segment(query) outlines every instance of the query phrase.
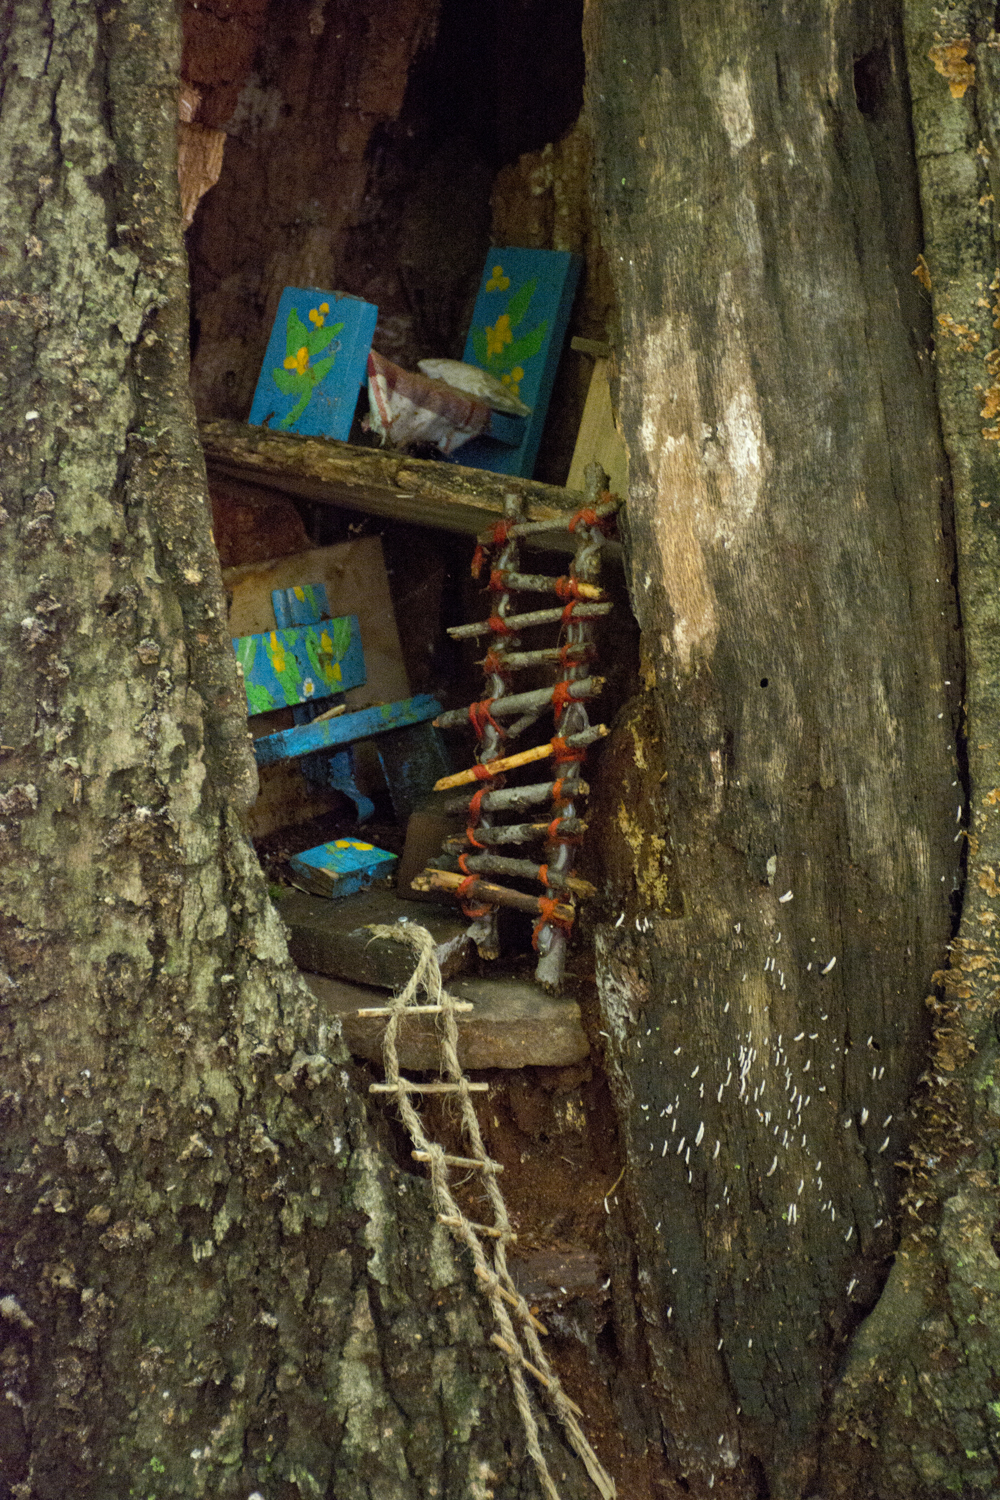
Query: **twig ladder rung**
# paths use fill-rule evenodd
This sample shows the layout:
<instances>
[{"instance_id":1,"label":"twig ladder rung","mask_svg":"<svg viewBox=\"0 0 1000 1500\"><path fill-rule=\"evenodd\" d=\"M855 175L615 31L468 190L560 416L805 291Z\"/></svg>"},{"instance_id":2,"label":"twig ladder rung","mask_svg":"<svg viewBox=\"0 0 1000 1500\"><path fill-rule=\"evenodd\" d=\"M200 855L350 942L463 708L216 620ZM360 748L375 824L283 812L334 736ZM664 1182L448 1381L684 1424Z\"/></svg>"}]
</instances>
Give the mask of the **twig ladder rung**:
<instances>
[{"instance_id":1,"label":"twig ladder rung","mask_svg":"<svg viewBox=\"0 0 1000 1500\"><path fill-rule=\"evenodd\" d=\"M414 1082L401 1079L398 1083L374 1083L369 1085L369 1093L382 1093L391 1094L401 1092L427 1094L449 1094L469 1092L487 1092L490 1084L483 1082L471 1082L464 1080L460 1082Z\"/></svg>"},{"instance_id":2,"label":"twig ladder rung","mask_svg":"<svg viewBox=\"0 0 1000 1500\"><path fill-rule=\"evenodd\" d=\"M548 1329L530 1312L521 1296L510 1293L498 1284L498 1280L480 1267L476 1265L475 1273L480 1280L491 1287L509 1306L513 1307L524 1320L530 1322L537 1332L544 1336L548 1336Z\"/></svg>"},{"instance_id":3,"label":"twig ladder rung","mask_svg":"<svg viewBox=\"0 0 1000 1500\"><path fill-rule=\"evenodd\" d=\"M481 1170L489 1174L504 1172L503 1165L488 1159L482 1160L475 1158L462 1157L444 1153L440 1159L445 1165L468 1169ZM430 1162L434 1160L434 1154L424 1150L413 1150L410 1155L415 1161Z\"/></svg>"},{"instance_id":4,"label":"twig ladder rung","mask_svg":"<svg viewBox=\"0 0 1000 1500\"><path fill-rule=\"evenodd\" d=\"M506 717L515 715L523 710L546 706L553 701L557 689L552 687L490 699L493 717L499 716ZM588 678L570 681L567 691L568 698L578 701L595 696L601 692L605 684L605 679L600 677ZM459 709L440 714L432 721L435 727L444 728L462 727L468 723L468 709Z\"/></svg>"},{"instance_id":5,"label":"twig ladder rung","mask_svg":"<svg viewBox=\"0 0 1000 1500\"><path fill-rule=\"evenodd\" d=\"M492 826L480 825L460 835L449 836L444 842L444 849L456 852L468 846L470 842L483 845L521 844L552 836L553 822L543 822ZM561 836L582 836L587 830L588 824L582 819L553 820Z\"/></svg>"},{"instance_id":6,"label":"twig ladder rung","mask_svg":"<svg viewBox=\"0 0 1000 1500\"><path fill-rule=\"evenodd\" d=\"M356 1018L374 1018L387 1017L396 1013L392 1006L382 1006L359 1009L356 1013ZM435 1015L445 1013L445 1008L440 1005L427 1005L423 1006L407 1006L406 1015ZM473 1004L469 1002L454 1000L451 1007L454 1011L467 1012L474 1010Z\"/></svg>"},{"instance_id":7,"label":"twig ladder rung","mask_svg":"<svg viewBox=\"0 0 1000 1500\"><path fill-rule=\"evenodd\" d=\"M542 912L541 898L533 896L475 878L466 888L471 896L499 906L506 906L532 914L538 914ZM469 878L458 873L429 867L411 881L413 889L419 891L441 890L458 892ZM565 903L557 903L552 915L558 920L572 921L576 909Z\"/></svg>"},{"instance_id":8,"label":"twig ladder rung","mask_svg":"<svg viewBox=\"0 0 1000 1500\"><path fill-rule=\"evenodd\" d=\"M505 757L501 757L439 779L434 786L434 791L448 790L463 785L469 785L484 778L483 771L488 768L490 775L494 776L527 764L548 758L557 753L558 747L551 742ZM565 744L570 749L584 748L609 734L606 725L598 725L584 732L569 737Z\"/></svg>"},{"instance_id":9,"label":"twig ladder rung","mask_svg":"<svg viewBox=\"0 0 1000 1500\"><path fill-rule=\"evenodd\" d=\"M461 1228L463 1224L478 1234L497 1239L502 1239L515 1244L518 1236L513 1231L507 1232L495 1226L488 1226L465 1220L456 1215L446 1215L438 1213L437 1218L438 1222L450 1228Z\"/></svg>"},{"instance_id":10,"label":"twig ladder rung","mask_svg":"<svg viewBox=\"0 0 1000 1500\"><path fill-rule=\"evenodd\" d=\"M486 793L482 799L481 806L484 811L512 810L517 811L546 802L551 800L557 783L544 783L504 789ZM445 810L449 812L465 811L468 807L468 801L462 797L446 803ZM589 794L590 789L587 783L579 782L576 788L578 795L582 797Z\"/></svg>"},{"instance_id":11,"label":"twig ladder rung","mask_svg":"<svg viewBox=\"0 0 1000 1500\"><path fill-rule=\"evenodd\" d=\"M568 515L559 519L520 523L508 529L508 535L517 538L559 530L572 530L572 518ZM616 514L621 507L621 500L615 497L608 501L600 503L592 507L593 514L600 520ZM478 541L483 544L489 544L492 540L492 532L485 532L478 537Z\"/></svg>"},{"instance_id":12,"label":"twig ladder rung","mask_svg":"<svg viewBox=\"0 0 1000 1500\"><path fill-rule=\"evenodd\" d=\"M515 1348L499 1335L493 1334L490 1341L503 1351L507 1356L518 1360L522 1368L532 1375L541 1385L547 1389L551 1388L551 1382L545 1375L532 1364L523 1358ZM584 1415L581 1408L568 1397L564 1397L568 1407L576 1416L580 1417Z\"/></svg>"},{"instance_id":13,"label":"twig ladder rung","mask_svg":"<svg viewBox=\"0 0 1000 1500\"><path fill-rule=\"evenodd\" d=\"M564 613L560 607L506 617L505 622L509 630L514 631L542 624L560 623ZM492 625L488 620L455 627L449 627L447 633L454 639L469 639L491 632ZM574 619L590 619L609 614L614 606L609 602L580 605L574 611Z\"/></svg>"}]
</instances>

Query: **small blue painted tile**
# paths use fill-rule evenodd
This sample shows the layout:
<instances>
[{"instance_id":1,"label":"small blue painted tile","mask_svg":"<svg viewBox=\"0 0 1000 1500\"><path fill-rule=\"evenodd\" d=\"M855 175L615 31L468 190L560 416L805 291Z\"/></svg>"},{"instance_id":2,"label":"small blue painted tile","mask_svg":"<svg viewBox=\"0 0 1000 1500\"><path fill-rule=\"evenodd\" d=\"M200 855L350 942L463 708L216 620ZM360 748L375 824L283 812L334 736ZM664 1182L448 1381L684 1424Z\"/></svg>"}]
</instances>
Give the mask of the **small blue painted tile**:
<instances>
[{"instance_id":1,"label":"small blue painted tile","mask_svg":"<svg viewBox=\"0 0 1000 1500\"><path fill-rule=\"evenodd\" d=\"M529 478L533 471L582 263L582 257L566 252L494 247L489 251L462 360L491 372L532 410L527 418L512 419L495 416L490 421L499 441L483 435L462 446L451 460L461 465Z\"/></svg>"},{"instance_id":2,"label":"small blue painted tile","mask_svg":"<svg viewBox=\"0 0 1000 1500\"><path fill-rule=\"evenodd\" d=\"M276 430L347 440L361 385L366 379L366 363L377 320L378 308L359 299L317 289L286 287L282 292L249 417L250 426L268 424Z\"/></svg>"},{"instance_id":3,"label":"small blue painted tile","mask_svg":"<svg viewBox=\"0 0 1000 1500\"><path fill-rule=\"evenodd\" d=\"M354 893L372 882L389 874L398 856L356 839L345 838L326 843L292 857L289 863L300 880L311 892L337 899Z\"/></svg>"}]
</instances>

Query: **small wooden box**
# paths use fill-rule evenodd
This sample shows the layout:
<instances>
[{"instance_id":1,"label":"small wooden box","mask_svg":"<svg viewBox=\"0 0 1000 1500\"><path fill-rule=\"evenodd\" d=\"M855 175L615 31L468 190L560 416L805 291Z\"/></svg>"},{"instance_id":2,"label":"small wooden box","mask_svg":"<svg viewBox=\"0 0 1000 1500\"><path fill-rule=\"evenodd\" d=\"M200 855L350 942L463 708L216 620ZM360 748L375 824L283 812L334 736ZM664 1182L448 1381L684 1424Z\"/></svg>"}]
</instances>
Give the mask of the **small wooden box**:
<instances>
[{"instance_id":1,"label":"small wooden box","mask_svg":"<svg viewBox=\"0 0 1000 1500\"><path fill-rule=\"evenodd\" d=\"M339 839L303 852L291 858L289 862L301 884L314 894L336 899L353 894L380 878L389 875L397 860L396 855L355 839Z\"/></svg>"}]
</instances>

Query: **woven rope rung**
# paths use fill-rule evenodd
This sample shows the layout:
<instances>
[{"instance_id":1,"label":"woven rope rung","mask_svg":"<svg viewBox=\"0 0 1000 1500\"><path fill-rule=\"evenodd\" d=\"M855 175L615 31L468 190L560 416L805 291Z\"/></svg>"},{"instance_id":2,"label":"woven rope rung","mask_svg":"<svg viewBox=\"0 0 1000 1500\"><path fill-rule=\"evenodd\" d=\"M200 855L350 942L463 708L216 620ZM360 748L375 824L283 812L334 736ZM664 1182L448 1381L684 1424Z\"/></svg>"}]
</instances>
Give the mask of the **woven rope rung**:
<instances>
[{"instance_id":1,"label":"woven rope rung","mask_svg":"<svg viewBox=\"0 0 1000 1500\"><path fill-rule=\"evenodd\" d=\"M374 1083L369 1085L369 1093L397 1093L401 1090L408 1093L429 1094L448 1094L472 1092L487 1092L490 1084L483 1082L471 1082L464 1080L457 1082L414 1082L400 1078L397 1083Z\"/></svg>"},{"instance_id":2,"label":"woven rope rung","mask_svg":"<svg viewBox=\"0 0 1000 1500\"><path fill-rule=\"evenodd\" d=\"M420 926L410 925L371 927L373 937L386 937L411 947L417 955L414 970L403 992L394 999L383 1037L383 1056L387 1083L378 1091L396 1095L396 1104L414 1146L412 1158L428 1163L433 1204L439 1219L472 1255L475 1272L487 1296L498 1333L492 1341L504 1351L515 1402L523 1425L526 1445L546 1500L560 1499L540 1445L539 1426L524 1377L525 1370L540 1382L570 1444L582 1462L603 1500L615 1500L615 1486L588 1442L579 1423L580 1409L568 1399L539 1342L537 1324L507 1271L505 1246L513 1237L508 1212L496 1178L504 1166L489 1158L458 1055L458 1030L453 1000L443 988L432 935ZM405 1081L400 1077L396 1038L401 1017L422 988L430 1002L442 1008L442 1072L451 1090L459 1093L463 1128L475 1157L454 1157L428 1138ZM496 1223L490 1228L477 1226L464 1217L448 1183L448 1167L482 1171L482 1181ZM485 1231L493 1241L493 1265L488 1264L480 1235ZM516 1332L506 1305L510 1301L523 1321ZM532 1359L529 1363L521 1347L522 1338Z\"/></svg>"},{"instance_id":3,"label":"woven rope rung","mask_svg":"<svg viewBox=\"0 0 1000 1500\"><path fill-rule=\"evenodd\" d=\"M521 1367L533 1376L546 1390L552 1390L552 1381L538 1369L521 1355L518 1349L510 1344L499 1335L493 1334L490 1341L510 1357L518 1359ZM569 1398L564 1396L567 1407L578 1417L584 1416L582 1409Z\"/></svg>"}]
</instances>

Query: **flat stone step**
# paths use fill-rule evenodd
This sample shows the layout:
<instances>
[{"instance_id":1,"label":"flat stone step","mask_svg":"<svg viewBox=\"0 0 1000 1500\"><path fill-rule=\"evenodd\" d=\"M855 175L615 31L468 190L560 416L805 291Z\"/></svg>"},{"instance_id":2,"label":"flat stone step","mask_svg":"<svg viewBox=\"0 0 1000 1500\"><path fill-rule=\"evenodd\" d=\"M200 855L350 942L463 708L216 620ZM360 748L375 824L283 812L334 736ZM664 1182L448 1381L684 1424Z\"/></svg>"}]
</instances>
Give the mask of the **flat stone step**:
<instances>
[{"instance_id":1,"label":"flat stone step","mask_svg":"<svg viewBox=\"0 0 1000 1500\"><path fill-rule=\"evenodd\" d=\"M474 1005L473 1011L458 1013L459 1059L464 1069L517 1068L529 1066L566 1066L583 1061L590 1052L577 1001L551 996L534 984L500 978L461 977L448 983L449 993ZM307 972L303 974L326 1015L341 1018L345 1042L353 1055L381 1063L384 1019L356 1017L357 1010L386 1003L380 991ZM397 1047L401 1068L417 1071L434 1071L440 1064L439 1020L432 1016L406 1017L400 1028Z\"/></svg>"},{"instance_id":2,"label":"flat stone step","mask_svg":"<svg viewBox=\"0 0 1000 1500\"><path fill-rule=\"evenodd\" d=\"M357 893L336 902L292 890L275 899L275 906L289 932L289 950L294 961L304 971L391 990L404 986L413 970L414 955L410 949L390 939L372 939L368 927L373 924L393 925L402 918L428 929L435 941L437 961L446 980L461 972L471 956L471 945L467 938L468 920L430 903L402 902L392 891L376 889Z\"/></svg>"}]
</instances>

